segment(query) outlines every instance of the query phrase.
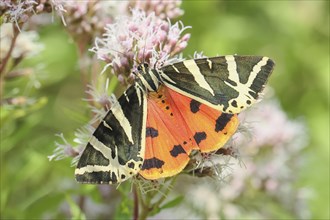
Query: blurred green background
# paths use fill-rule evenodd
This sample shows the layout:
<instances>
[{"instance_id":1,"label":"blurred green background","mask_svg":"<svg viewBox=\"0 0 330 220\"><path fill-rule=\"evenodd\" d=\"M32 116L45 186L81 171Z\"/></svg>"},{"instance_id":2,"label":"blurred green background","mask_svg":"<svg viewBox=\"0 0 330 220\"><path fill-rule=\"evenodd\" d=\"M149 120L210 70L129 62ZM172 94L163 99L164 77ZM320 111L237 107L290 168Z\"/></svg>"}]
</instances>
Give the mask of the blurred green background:
<instances>
[{"instance_id":1,"label":"blurred green background","mask_svg":"<svg viewBox=\"0 0 330 220\"><path fill-rule=\"evenodd\" d=\"M273 88L283 108L290 118L301 118L306 122L310 137L310 143L305 152L307 159L299 176L298 187L309 187L314 191L309 203L313 219L329 219L329 72L329 1L184 1L182 7L186 13L180 18L185 25L193 26L187 31L192 34L188 47L184 52L185 57L191 55L196 51L202 51L208 56L231 54L265 55L275 60L276 67L269 83ZM45 45L45 50L22 64L26 66L44 65L43 70L36 75L42 86L37 90L32 90L26 95L37 98L38 102L30 108L1 109L1 219L8 219L62 217L58 214L59 206L64 200L70 202L70 194L87 193L92 189L88 186L80 187L73 179L74 168L70 166L70 159L49 162L47 156L52 154L55 147L55 141L61 142L54 134L63 133L68 140L72 140L74 131L88 121L86 103L82 100L85 96L77 66L76 48L64 30L62 24L58 21L40 29L40 39ZM25 88L28 79L7 81L6 92L12 92L14 88Z\"/></svg>"}]
</instances>

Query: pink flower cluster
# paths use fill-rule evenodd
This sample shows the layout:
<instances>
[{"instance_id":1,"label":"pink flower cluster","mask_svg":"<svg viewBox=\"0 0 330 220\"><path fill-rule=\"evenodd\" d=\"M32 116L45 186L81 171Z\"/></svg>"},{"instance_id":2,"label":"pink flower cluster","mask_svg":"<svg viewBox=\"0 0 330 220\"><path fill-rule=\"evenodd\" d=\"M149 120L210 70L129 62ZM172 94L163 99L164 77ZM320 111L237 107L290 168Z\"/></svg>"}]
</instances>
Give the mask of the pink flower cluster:
<instances>
[{"instance_id":1,"label":"pink flower cluster","mask_svg":"<svg viewBox=\"0 0 330 220\"><path fill-rule=\"evenodd\" d=\"M38 5L38 2L34 0L19 1L17 0L11 1L13 0L3 0L0 4L1 17L4 16L4 23L9 23L9 22L13 23L17 23L26 22L30 16L33 12L35 6Z\"/></svg>"},{"instance_id":2,"label":"pink flower cluster","mask_svg":"<svg viewBox=\"0 0 330 220\"><path fill-rule=\"evenodd\" d=\"M3 19L0 21L3 23L15 23L17 28L20 30L21 25L22 25L28 21L31 16L38 14L44 13L49 13L53 10L54 6L56 10L60 9L54 5L55 0L2 0L0 3L0 15Z\"/></svg>"},{"instance_id":3,"label":"pink flower cluster","mask_svg":"<svg viewBox=\"0 0 330 220\"><path fill-rule=\"evenodd\" d=\"M178 54L187 46L187 42L190 38L190 34L186 34L182 36L183 31L188 28L183 26L182 22L178 22L172 25L169 20L162 20L153 13L148 15L143 11L133 8L131 16L120 16L116 18L115 22L106 26L105 31L102 38L97 38L95 41L95 45L91 50L96 53L98 58L105 61L107 65L112 67L112 72L118 76L124 84L126 83L125 79L129 76L139 63L146 62L152 66L158 61L161 63Z\"/></svg>"},{"instance_id":4,"label":"pink flower cluster","mask_svg":"<svg viewBox=\"0 0 330 220\"><path fill-rule=\"evenodd\" d=\"M102 34L104 26L108 23L112 22L113 16L117 13L119 5L123 4L115 1L89 0L84 1L74 0L70 1L62 0L53 0L53 4L57 12L62 18L63 22L71 36L80 44L87 44L88 47L92 42L94 37Z\"/></svg>"},{"instance_id":5,"label":"pink flower cluster","mask_svg":"<svg viewBox=\"0 0 330 220\"><path fill-rule=\"evenodd\" d=\"M87 0L83 1L75 0L68 1L64 0L52 0L52 4L55 9L62 19L69 32L81 46L81 44L91 44L94 38L103 34L104 33L106 24L110 24L114 22L114 18L120 15L132 15L132 9L138 9L143 11L147 14L153 13L160 19L173 19L183 14L183 11L178 7L181 5L181 1L149 1L151 0L143 1L134 0L124 1L114 1L92 0Z\"/></svg>"},{"instance_id":6,"label":"pink flower cluster","mask_svg":"<svg viewBox=\"0 0 330 220\"><path fill-rule=\"evenodd\" d=\"M182 2L177 0L168 0L164 1L160 0L147 0L141 1L135 0L137 1L128 1L127 4L127 8L134 8L142 10L149 14L154 12L156 16L162 19L168 19L166 18L172 19L176 18L182 15L183 11L180 7L180 6Z\"/></svg>"}]
</instances>

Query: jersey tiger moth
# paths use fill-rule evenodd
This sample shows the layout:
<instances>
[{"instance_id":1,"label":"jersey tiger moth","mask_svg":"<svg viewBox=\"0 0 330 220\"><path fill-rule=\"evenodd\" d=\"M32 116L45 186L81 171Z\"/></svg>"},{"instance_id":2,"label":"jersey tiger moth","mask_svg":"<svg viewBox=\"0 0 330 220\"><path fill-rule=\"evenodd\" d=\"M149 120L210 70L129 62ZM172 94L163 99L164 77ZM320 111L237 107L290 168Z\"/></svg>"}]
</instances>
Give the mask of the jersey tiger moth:
<instances>
[{"instance_id":1,"label":"jersey tiger moth","mask_svg":"<svg viewBox=\"0 0 330 220\"><path fill-rule=\"evenodd\" d=\"M203 152L209 152L217 150L223 146L236 131L239 123L237 116L238 113L255 103L274 67L274 62L267 57L257 56L237 56L229 55L210 58L191 59L165 66L159 69L150 69L147 64L139 65L134 84L130 86L112 107L96 129L81 156L75 171L76 181L83 183L108 184L119 183L139 173L146 179L157 179L175 175L182 171L189 161L189 155L193 149Z\"/></svg>"}]
</instances>

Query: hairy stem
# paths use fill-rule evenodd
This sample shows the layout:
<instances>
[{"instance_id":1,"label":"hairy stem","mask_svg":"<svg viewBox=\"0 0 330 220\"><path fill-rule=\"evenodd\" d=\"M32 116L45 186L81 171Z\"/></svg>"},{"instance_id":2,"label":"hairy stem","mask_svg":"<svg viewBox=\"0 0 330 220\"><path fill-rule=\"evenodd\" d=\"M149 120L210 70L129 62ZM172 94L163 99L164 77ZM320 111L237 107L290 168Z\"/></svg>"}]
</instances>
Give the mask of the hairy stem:
<instances>
[{"instance_id":1,"label":"hairy stem","mask_svg":"<svg viewBox=\"0 0 330 220\"><path fill-rule=\"evenodd\" d=\"M169 193L171 190L176 180L177 176L173 176L175 177L171 178L170 182L164 193L162 197L158 198L160 199L154 203L155 208L156 207L159 207L166 198Z\"/></svg>"},{"instance_id":2,"label":"hairy stem","mask_svg":"<svg viewBox=\"0 0 330 220\"><path fill-rule=\"evenodd\" d=\"M140 212L138 220L145 220L150 214L151 213L160 207L160 206L164 201L171 190L173 185L174 185L176 178L176 176L169 180L170 182L167 186L165 190L163 192L159 192L163 189L162 188L161 186L158 191L156 190L147 193L143 195L142 194L139 189L137 189L138 195L141 205L141 212ZM151 202L159 195L161 196L155 202Z\"/></svg>"}]
</instances>

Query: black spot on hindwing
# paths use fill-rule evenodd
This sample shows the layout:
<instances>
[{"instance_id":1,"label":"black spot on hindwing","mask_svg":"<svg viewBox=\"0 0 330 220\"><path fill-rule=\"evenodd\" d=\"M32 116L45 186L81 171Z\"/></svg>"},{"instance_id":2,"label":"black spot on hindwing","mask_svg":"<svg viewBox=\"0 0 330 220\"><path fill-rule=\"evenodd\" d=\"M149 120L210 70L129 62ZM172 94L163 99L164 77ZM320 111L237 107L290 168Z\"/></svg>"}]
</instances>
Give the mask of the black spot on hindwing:
<instances>
[{"instance_id":1,"label":"black spot on hindwing","mask_svg":"<svg viewBox=\"0 0 330 220\"><path fill-rule=\"evenodd\" d=\"M149 137L153 138L158 136L159 134L158 135L158 130L154 129L156 128L151 127L147 127L146 130L146 137Z\"/></svg>"},{"instance_id":2,"label":"black spot on hindwing","mask_svg":"<svg viewBox=\"0 0 330 220\"><path fill-rule=\"evenodd\" d=\"M202 142L201 141L206 139L207 135L205 132L196 132L194 136L194 139L198 145Z\"/></svg>"},{"instance_id":3,"label":"black spot on hindwing","mask_svg":"<svg viewBox=\"0 0 330 220\"><path fill-rule=\"evenodd\" d=\"M218 118L216 121L215 127L215 131L218 132L223 130L226 126L233 116L234 115L230 114L222 113Z\"/></svg>"},{"instance_id":4,"label":"black spot on hindwing","mask_svg":"<svg viewBox=\"0 0 330 220\"><path fill-rule=\"evenodd\" d=\"M127 164L128 167L132 169L134 169L135 165L133 162L131 162Z\"/></svg>"},{"instance_id":5,"label":"black spot on hindwing","mask_svg":"<svg viewBox=\"0 0 330 220\"><path fill-rule=\"evenodd\" d=\"M157 169L161 168L164 164L164 161L161 160L155 157L149 159L145 159L142 167L141 170L148 170L153 168L157 168Z\"/></svg>"},{"instance_id":6,"label":"black spot on hindwing","mask_svg":"<svg viewBox=\"0 0 330 220\"><path fill-rule=\"evenodd\" d=\"M171 156L176 157L180 154L182 153L186 154L186 152L181 145L175 145L171 151L170 152Z\"/></svg>"},{"instance_id":7,"label":"black spot on hindwing","mask_svg":"<svg viewBox=\"0 0 330 220\"><path fill-rule=\"evenodd\" d=\"M233 107L237 107L238 105L237 106L237 101L235 100L234 99L231 103L231 104Z\"/></svg>"},{"instance_id":8,"label":"black spot on hindwing","mask_svg":"<svg viewBox=\"0 0 330 220\"><path fill-rule=\"evenodd\" d=\"M193 99L192 99L190 103L190 111L193 113L197 113L199 110L201 103Z\"/></svg>"}]
</instances>

